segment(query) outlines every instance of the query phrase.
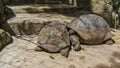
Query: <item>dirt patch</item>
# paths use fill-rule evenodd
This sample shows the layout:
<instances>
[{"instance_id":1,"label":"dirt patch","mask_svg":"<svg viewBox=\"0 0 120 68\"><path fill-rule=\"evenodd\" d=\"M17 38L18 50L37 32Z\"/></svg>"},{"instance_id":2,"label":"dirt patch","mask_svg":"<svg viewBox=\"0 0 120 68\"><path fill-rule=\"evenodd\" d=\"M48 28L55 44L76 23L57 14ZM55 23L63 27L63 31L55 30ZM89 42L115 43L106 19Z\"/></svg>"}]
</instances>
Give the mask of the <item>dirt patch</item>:
<instances>
[{"instance_id":1,"label":"dirt patch","mask_svg":"<svg viewBox=\"0 0 120 68\"><path fill-rule=\"evenodd\" d=\"M115 52L111 55L113 55L113 57L109 59L110 63L111 63L109 67L109 65L102 64L98 64L95 68L120 68L120 52Z\"/></svg>"}]
</instances>

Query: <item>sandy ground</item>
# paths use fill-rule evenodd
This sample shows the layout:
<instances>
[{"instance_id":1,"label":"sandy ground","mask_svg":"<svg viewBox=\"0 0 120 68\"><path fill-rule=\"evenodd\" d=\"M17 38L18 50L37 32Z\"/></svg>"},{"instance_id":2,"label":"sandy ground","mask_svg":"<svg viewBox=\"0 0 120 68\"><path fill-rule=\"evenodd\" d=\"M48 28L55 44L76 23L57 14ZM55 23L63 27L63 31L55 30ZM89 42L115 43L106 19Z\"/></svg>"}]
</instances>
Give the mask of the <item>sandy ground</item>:
<instances>
[{"instance_id":1,"label":"sandy ground","mask_svg":"<svg viewBox=\"0 0 120 68\"><path fill-rule=\"evenodd\" d=\"M23 40L13 37L14 38L14 42L3 49L1 53L0 51L0 68L120 68L120 32L119 30L115 30L115 32L112 32L116 35L112 38L114 39L116 43L113 45L104 45L106 44L98 45L81 45L82 49L81 51L76 52L72 50L71 50L68 58L66 58L60 55L60 53L50 54L52 53L41 52L37 52L33 50L36 46L36 45L32 43L25 40ZM34 37L33 41L31 42L36 42L37 37Z\"/></svg>"}]
</instances>

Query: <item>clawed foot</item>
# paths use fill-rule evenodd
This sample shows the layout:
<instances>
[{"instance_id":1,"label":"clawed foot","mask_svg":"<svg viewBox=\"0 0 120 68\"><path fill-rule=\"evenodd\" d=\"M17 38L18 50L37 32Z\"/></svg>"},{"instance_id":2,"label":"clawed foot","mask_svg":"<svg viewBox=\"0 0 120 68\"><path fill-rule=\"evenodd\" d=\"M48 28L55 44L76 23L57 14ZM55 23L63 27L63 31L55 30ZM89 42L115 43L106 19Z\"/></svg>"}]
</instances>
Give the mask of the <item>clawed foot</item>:
<instances>
[{"instance_id":1,"label":"clawed foot","mask_svg":"<svg viewBox=\"0 0 120 68\"><path fill-rule=\"evenodd\" d=\"M70 48L68 47L66 48L61 50L61 55L67 58L69 54Z\"/></svg>"}]
</instances>

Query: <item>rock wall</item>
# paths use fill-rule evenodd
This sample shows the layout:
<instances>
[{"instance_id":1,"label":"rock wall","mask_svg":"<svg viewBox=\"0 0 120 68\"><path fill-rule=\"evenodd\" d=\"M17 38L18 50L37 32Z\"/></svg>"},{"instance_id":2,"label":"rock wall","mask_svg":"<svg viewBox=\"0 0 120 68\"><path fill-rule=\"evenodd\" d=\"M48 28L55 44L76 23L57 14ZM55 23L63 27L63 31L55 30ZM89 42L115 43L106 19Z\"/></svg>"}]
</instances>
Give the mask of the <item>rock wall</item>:
<instances>
[{"instance_id":1,"label":"rock wall","mask_svg":"<svg viewBox=\"0 0 120 68\"><path fill-rule=\"evenodd\" d=\"M112 9L112 6L109 4L107 3L111 1L109 0L91 0L91 10L95 13L101 14L106 13L111 13Z\"/></svg>"},{"instance_id":2,"label":"rock wall","mask_svg":"<svg viewBox=\"0 0 120 68\"><path fill-rule=\"evenodd\" d=\"M40 4L45 4L45 3L49 4L49 3L53 4L54 3L58 4L59 3L63 3L67 1L64 0L5 0L6 4L11 5L17 5L30 4L37 4L35 3L39 4L42 3Z\"/></svg>"},{"instance_id":3,"label":"rock wall","mask_svg":"<svg viewBox=\"0 0 120 68\"><path fill-rule=\"evenodd\" d=\"M2 25L6 23L5 12L5 7L6 7L3 2L3 0L0 0L0 50L0 52L2 48L8 44L12 42L12 38L11 37L7 32L2 29L1 28L4 26Z\"/></svg>"},{"instance_id":4,"label":"rock wall","mask_svg":"<svg viewBox=\"0 0 120 68\"><path fill-rule=\"evenodd\" d=\"M0 0L0 18L4 15L4 11L5 5L4 7L3 2L4 1Z\"/></svg>"},{"instance_id":5,"label":"rock wall","mask_svg":"<svg viewBox=\"0 0 120 68\"><path fill-rule=\"evenodd\" d=\"M17 5L22 4L29 4L40 3L44 4L45 3L54 3L58 4L59 3L64 3L62 4L66 3L69 4L73 4L74 6L74 4L82 10L86 10L90 11L90 10L96 13L102 13L107 12L111 12L112 8L112 6L106 3L110 2L110 0L3 0L7 3L6 4L15 5L19 4Z\"/></svg>"},{"instance_id":6,"label":"rock wall","mask_svg":"<svg viewBox=\"0 0 120 68\"><path fill-rule=\"evenodd\" d=\"M112 13L112 5L109 4L110 0L91 0L91 10L92 12L100 15L105 18L108 23L111 27L113 26L111 13Z\"/></svg>"},{"instance_id":7,"label":"rock wall","mask_svg":"<svg viewBox=\"0 0 120 68\"><path fill-rule=\"evenodd\" d=\"M14 5L18 5L22 4L20 5L27 4L42 3L43 4L47 3L51 3L52 5L52 3L59 4L57 3L67 4L74 5L79 8L78 11L80 10L89 11L100 15L106 19L106 22L107 20L111 27L113 25L111 15L112 10L112 6L109 4L108 3L112 0L3 0L7 3L6 4ZM70 11L72 10L68 10L66 11Z\"/></svg>"},{"instance_id":8,"label":"rock wall","mask_svg":"<svg viewBox=\"0 0 120 68\"><path fill-rule=\"evenodd\" d=\"M5 10L5 5L3 4L3 0L0 0L0 28L1 28L3 23L5 23L5 13L4 8Z\"/></svg>"}]
</instances>

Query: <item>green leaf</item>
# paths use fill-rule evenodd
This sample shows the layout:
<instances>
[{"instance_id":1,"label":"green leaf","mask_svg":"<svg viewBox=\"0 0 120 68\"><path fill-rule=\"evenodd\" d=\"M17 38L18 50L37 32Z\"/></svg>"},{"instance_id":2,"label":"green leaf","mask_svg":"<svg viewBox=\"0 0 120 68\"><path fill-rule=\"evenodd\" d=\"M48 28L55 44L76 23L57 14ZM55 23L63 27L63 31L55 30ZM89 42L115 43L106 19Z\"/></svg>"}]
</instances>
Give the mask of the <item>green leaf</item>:
<instances>
[{"instance_id":1,"label":"green leaf","mask_svg":"<svg viewBox=\"0 0 120 68\"><path fill-rule=\"evenodd\" d=\"M18 59L16 62L20 62Z\"/></svg>"},{"instance_id":2,"label":"green leaf","mask_svg":"<svg viewBox=\"0 0 120 68\"><path fill-rule=\"evenodd\" d=\"M87 57L84 56L80 56L80 59L83 60Z\"/></svg>"},{"instance_id":3,"label":"green leaf","mask_svg":"<svg viewBox=\"0 0 120 68\"><path fill-rule=\"evenodd\" d=\"M120 8L119 6L118 12L120 13Z\"/></svg>"},{"instance_id":4,"label":"green leaf","mask_svg":"<svg viewBox=\"0 0 120 68\"><path fill-rule=\"evenodd\" d=\"M56 59L51 55L50 54L49 58L54 59Z\"/></svg>"},{"instance_id":5,"label":"green leaf","mask_svg":"<svg viewBox=\"0 0 120 68\"><path fill-rule=\"evenodd\" d=\"M81 50L85 50L86 49L82 47Z\"/></svg>"}]
</instances>

